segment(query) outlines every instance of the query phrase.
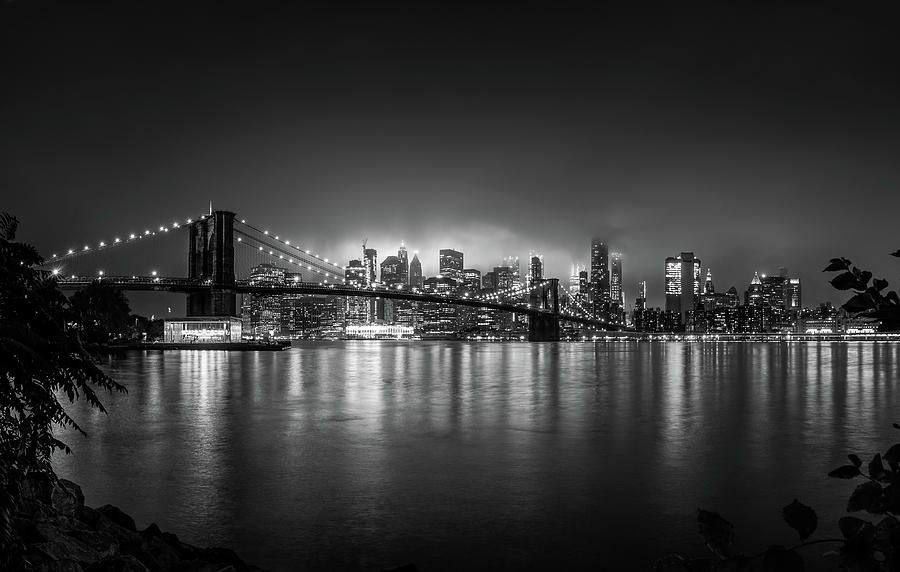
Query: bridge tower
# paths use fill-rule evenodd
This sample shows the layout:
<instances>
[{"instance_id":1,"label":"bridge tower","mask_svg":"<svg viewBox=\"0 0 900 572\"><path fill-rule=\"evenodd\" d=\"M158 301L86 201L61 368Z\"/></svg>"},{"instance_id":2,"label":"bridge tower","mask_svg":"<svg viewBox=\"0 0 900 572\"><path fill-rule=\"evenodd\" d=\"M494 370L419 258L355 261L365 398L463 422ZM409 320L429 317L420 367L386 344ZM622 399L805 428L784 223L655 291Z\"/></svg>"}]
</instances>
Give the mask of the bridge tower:
<instances>
[{"instance_id":1,"label":"bridge tower","mask_svg":"<svg viewBox=\"0 0 900 572\"><path fill-rule=\"evenodd\" d=\"M560 341L559 308L559 292L558 279L549 279L533 280L533 286L529 298L529 302L532 308L537 308L550 311L549 313L529 314L529 341Z\"/></svg>"},{"instance_id":2,"label":"bridge tower","mask_svg":"<svg viewBox=\"0 0 900 572\"><path fill-rule=\"evenodd\" d=\"M202 283L210 282L209 291L188 294L186 316L236 316L236 303L233 232L235 213L217 210L192 223L189 230L188 277Z\"/></svg>"}]
</instances>

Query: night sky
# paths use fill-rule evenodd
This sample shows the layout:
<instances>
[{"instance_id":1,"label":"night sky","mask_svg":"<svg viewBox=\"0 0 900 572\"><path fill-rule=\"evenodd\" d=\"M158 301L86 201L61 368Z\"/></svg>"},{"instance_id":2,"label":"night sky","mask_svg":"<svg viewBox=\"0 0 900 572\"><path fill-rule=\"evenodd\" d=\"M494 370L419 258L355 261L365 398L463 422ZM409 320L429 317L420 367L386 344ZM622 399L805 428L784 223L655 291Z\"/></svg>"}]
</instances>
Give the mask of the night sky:
<instances>
[{"instance_id":1,"label":"night sky","mask_svg":"<svg viewBox=\"0 0 900 572\"><path fill-rule=\"evenodd\" d=\"M651 305L662 305L664 258L690 249L712 270L717 288L744 290L754 274L787 267L804 280L804 304L839 300L820 271L831 256L844 255L891 279L900 275L888 254L900 246L896 223L900 205L900 36L894 16L860 6L827 7L813 4L671 6L658 11L560 7L553 3L465 7L456 2L303 8L287 2L266 7L237 3L38 3L21 0L4 3L0 86L0 157L4 209L23 220L20 235L46 253L204 212L210 202L334 259L358 258L363 238L383 256L394 254L400 241L420 253L426 274L436 273L438 248L462 249L468 266L488 270L508 254L543 253L550 275L567 276L573 260L588 263L590 240L596 235L624 254L626 299L631 309L637 280L648 280Z\"/></svg>"}]
</instances>

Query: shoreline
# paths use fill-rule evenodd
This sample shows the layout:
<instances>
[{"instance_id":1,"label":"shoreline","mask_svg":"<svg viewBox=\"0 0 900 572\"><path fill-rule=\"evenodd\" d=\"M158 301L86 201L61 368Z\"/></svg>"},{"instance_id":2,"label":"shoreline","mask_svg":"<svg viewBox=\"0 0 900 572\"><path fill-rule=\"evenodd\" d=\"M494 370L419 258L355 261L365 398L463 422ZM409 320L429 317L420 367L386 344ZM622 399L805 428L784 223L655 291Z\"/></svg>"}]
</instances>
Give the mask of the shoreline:
<instances>
[{"instance_id":1,"label":"shoreline","mask_svg":"<svg viewBox=\"0 0 900 572\"><path fill-rule=\"evenodd\" d=\"M137 529L133 518L116 506L107 504L95 509L85 505L81 486L64 478L52 483L49 477L35 475L25 481L20 505L13 517L13 525L21 541L21 551L18 564L14 562L10 572L30 570L52 570L56 572L143 572L172 570L199 572L266 572L262 568L246 563L231 549L220 547L201 548L181 541L174 533L162 531L154 522L142 530Z\"/></svg>"}]
</instances>

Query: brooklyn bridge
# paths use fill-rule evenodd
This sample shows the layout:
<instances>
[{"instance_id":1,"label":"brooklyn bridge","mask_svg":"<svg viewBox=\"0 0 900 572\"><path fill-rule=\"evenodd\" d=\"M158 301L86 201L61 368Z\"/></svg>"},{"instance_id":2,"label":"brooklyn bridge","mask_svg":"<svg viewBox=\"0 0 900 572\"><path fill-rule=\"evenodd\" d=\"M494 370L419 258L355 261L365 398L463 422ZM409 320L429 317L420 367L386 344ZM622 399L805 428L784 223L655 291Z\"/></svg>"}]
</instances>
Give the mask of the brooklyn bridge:
<instances>
[{"instance_id":1,"label":"brooklyn bridge","mask_svg":"<svg viewBox=\"0 0 900 572\"><path fill-rule=\"evenodd\" d=\"M390 299L490 309L527 316L529 341L556 341L560 339L560 321L568 321L597 330L624 331L623 325L597 319L560 285L558 278L543 278L486 293L431 293L405 285L389 287L375 282L361 285L347 283L343 268L332 261L237 218L234 212L210 209L208 214L137 233L45 256L46 270L55 275L61 288L70 290L82 288L98 280L126 291L156 291L186 294L186 314L190 317L237 316L239 294L301 294ZM83 271L92 256L147 242L155 237L179 232L186 234L187 260L186 276L139 274L105 270L92 273ZM245 277L252 263L271 262L304 271L304 279L280 284L261 283ZM77 266L79 270L71 273L67 266Z\"/></svg>"}]
</instances>

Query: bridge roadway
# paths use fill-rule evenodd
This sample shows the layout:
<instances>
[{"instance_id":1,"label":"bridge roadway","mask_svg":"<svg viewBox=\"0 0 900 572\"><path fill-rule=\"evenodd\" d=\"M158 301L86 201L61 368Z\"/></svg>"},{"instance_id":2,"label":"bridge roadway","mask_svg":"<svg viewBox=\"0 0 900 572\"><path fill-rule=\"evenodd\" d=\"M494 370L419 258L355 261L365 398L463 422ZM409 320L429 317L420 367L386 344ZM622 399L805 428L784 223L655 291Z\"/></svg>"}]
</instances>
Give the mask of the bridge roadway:
<instances>
[{"instance_id":1,"label":"bridge roadway","mask_svg":"<svg viewBox=\"0 0 900 572\"><path fill-rule=\"evenodd\" d=\"M236 280L234 288L235 293L270 294L298 294L367 297L450 304L525 314L530 316L553 315L552 311L541 308L531 308L525 303L507 303L485 300L474 297L451 297L412 291L383 288L358 288L335 284L300 282L281 285L260 284L245 280ZM208 291L212 285L187 278L168 277L104 276L99 280L125 290L134 291L155 291L187 294ZM621 325L564 313L559 313L559 319L606 330L625 330ZM76 290L85 287L99 279L95 277L76 277L57 278L60 288L66 290Z\"/></svg>"}]
</instances>

